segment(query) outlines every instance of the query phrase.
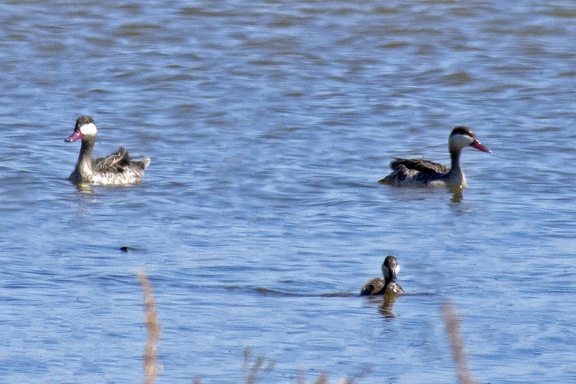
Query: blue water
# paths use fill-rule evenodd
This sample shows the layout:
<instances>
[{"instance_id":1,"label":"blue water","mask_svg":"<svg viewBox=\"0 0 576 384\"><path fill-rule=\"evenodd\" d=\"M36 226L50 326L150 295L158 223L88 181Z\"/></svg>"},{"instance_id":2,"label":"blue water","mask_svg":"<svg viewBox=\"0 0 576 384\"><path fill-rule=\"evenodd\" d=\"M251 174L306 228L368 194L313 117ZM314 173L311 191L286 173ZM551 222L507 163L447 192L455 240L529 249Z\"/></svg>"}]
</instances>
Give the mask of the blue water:
<instances>
[{"instance_id":1,"label":"blue water","mask_svg":"<svg viewBox=\"0 0 576 384\"><path fill-rule=\"evenodd\" d=\"M161 2L9 2L0 6L0 128L0 232L0 383L130 383L143 381L143 353L147 338L142 293L135 273L145 272L152 283L162 332L158 347L159 383L242 383L243 350L275 362L274 369L260 376L261 383L313 382L324 372L332 382L366 372L360 383L457 383L440 304L449 299L458 313L472 376L480 383L576 382L576 274L572 269L575 248L575 173L576 5L570 1L530 2L363 1L359 2L185 2L176 0ZM94 155L103 156L122 146L153 159L141 186L79 190L67 180L78 156L79 144L64 143L80 114L91 114L100 128ZM393 156L423 157L448 164L447 136L454 125L470 125L493 154L466 149L461 157L469 186L460 197L443 190L397 189L378 184ZM378 275L386 254L396 255L402 267L398 281L409 294L398 298L389 314L379 310L383 300L356 297L364 281Z\"/></svg>"}]
</instances>

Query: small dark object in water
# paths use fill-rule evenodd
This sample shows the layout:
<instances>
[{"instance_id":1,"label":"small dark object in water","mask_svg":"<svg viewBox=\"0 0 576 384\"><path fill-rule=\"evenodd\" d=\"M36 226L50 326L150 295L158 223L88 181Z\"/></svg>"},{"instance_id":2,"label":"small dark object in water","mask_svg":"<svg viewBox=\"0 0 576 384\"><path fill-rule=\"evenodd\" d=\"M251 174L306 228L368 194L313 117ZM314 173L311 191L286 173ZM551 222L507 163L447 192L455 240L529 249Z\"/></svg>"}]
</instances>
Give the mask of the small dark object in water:
<instances>
[{"instance_id":1,"label":"small dark object in water","mask_svg":"<svg viewBox=\"0 0 576 384\"><path fill-rule=\"evenodd\" d=\"M129 246L124 246L120 247L120 249L122 252L127 252L135 250L136 248Z\"/></svg>"}]
</instances>

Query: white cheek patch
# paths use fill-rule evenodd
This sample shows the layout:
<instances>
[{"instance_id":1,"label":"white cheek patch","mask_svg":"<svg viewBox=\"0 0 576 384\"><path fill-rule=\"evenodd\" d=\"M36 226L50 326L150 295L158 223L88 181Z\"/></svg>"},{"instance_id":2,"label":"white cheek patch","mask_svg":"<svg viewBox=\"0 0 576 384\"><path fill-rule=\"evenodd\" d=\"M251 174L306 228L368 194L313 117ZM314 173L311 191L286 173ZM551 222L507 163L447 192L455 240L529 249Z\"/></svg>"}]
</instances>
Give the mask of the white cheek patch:
<instances>
[{"instance_id":1,"label":"white cheek patch","mask_svg":"<svg viewBox=\"0 0 576 384\"><path fill-rule=\"evenodd\" d=\"M86 124L80 127L80 132L84 135L90 135L95 136L97 133L97 129L94 123L88 123L90 124Z\"/></svg>"},{"instance_id":2,"label":"white cheek patch","mask_svg":"<svg viewBox=\"0 0 576 384\"><path fill-rule=\"evenodd\" d=\"M399 274L400 270L400 265L398 264L394 269L394 273L397 274Z\"/></svg>"},{"instance_id":3,"label":"white cheek patch","mask_svg":"<svg viewBox=\"0 0 576 384\"><path fill-rule=\"evenodd\" d=\"M450 141L451 141L459 147L463 148L473 143L474 139L470 136L461 134L457 134L457 135L452 136Z\"/></svg>"}]
</instances>

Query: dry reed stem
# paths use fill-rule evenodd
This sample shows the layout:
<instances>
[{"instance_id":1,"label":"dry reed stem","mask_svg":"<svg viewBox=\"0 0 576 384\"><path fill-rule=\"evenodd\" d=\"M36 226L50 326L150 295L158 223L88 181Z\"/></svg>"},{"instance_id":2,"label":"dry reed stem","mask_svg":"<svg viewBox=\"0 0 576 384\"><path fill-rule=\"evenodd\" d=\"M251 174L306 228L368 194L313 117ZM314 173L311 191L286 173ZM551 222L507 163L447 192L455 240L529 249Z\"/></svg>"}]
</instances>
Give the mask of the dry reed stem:
<instances>
[{"instance_id":1,"label":"dry reed stem","mask_svg":"<svg viewBox=\"0 0 576 384\"><path fill-rule=\"evenodd\" d=\"M137 275L143 291L145 306L145 313L146 325L148 332L148 340L145 349L144 364L145 380L145 384L153 384L157 375L158 375L159 369L156 359L156 346L159 339L160 329L151 285L145 273L139 272Z\"/></svg>"},{"instance_id":2,"label":"dry reed stem","mask_svg":"<svg viewBox=\"0 0 576 384\"><path fill-rule=\"evenodd\" d=\"M454 310L452 305L449 301L445 301L442 306L442 310L451 347L453 357L457 370L458 379L460 384L474 384L475 382L470 373L468 364L465 353L459 325L459 320Z\"/></svg>"},{"instance_id":3,"label":"dry reed stem","mask_svg":"<svg viewBox=\"0 0 576 384\"><path fill-rule=\"evenodd\" d=\"M263 368L266 359L261 356L257 358L250 367L251 351L249 347L244 350L244 355L243 370L245 382L247 384L255 384L257 381L260 373L263 371L264 374L268 373L274 369L275 363L273 360L269 360L267 365Z\"/></svg>"}]
</instances>

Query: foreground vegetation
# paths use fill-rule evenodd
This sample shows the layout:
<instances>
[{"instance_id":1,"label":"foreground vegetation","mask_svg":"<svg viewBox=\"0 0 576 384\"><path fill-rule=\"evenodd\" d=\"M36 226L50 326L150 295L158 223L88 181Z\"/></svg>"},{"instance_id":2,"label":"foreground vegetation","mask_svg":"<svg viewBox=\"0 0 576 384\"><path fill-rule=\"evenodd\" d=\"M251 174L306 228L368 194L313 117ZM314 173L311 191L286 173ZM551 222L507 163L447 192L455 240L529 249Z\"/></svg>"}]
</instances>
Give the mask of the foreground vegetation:
<instances>
[{"instance_id":1,"label":"foreground vegetation","mask_svg":"<svg viewBox=\"0 0 576 384\"><path fill-rule=\"evenodd\" d=\"M157 361L157 345L160 334L160 327L156 310L152 287L147 276L143 273L137 273L142 288L145 306L145 321L148 332L148 340L145 348L144 361L145 384L153 384L159 372L159 365ZM454 360L457 370L458 383L463 384L475 384L470 374L464 350L464 346L460 331L459 320L450 302L445 302L442 307L444 318ZM246 349L244 353L243 374L245 384L254 384L261 378L274 369L274 362L261 357L253 359L250 349ZM364 371L351 378L342 380L338 383L345 384L352 384L356 381L368 375L370 371ZM324 373L316 379L315 384L328 384L328 376ZM305 379L302 375L298 380L298 384L305 384ZM192 384L201 384L200 378L195 378Z\"/></svg>"}]
</instances>

